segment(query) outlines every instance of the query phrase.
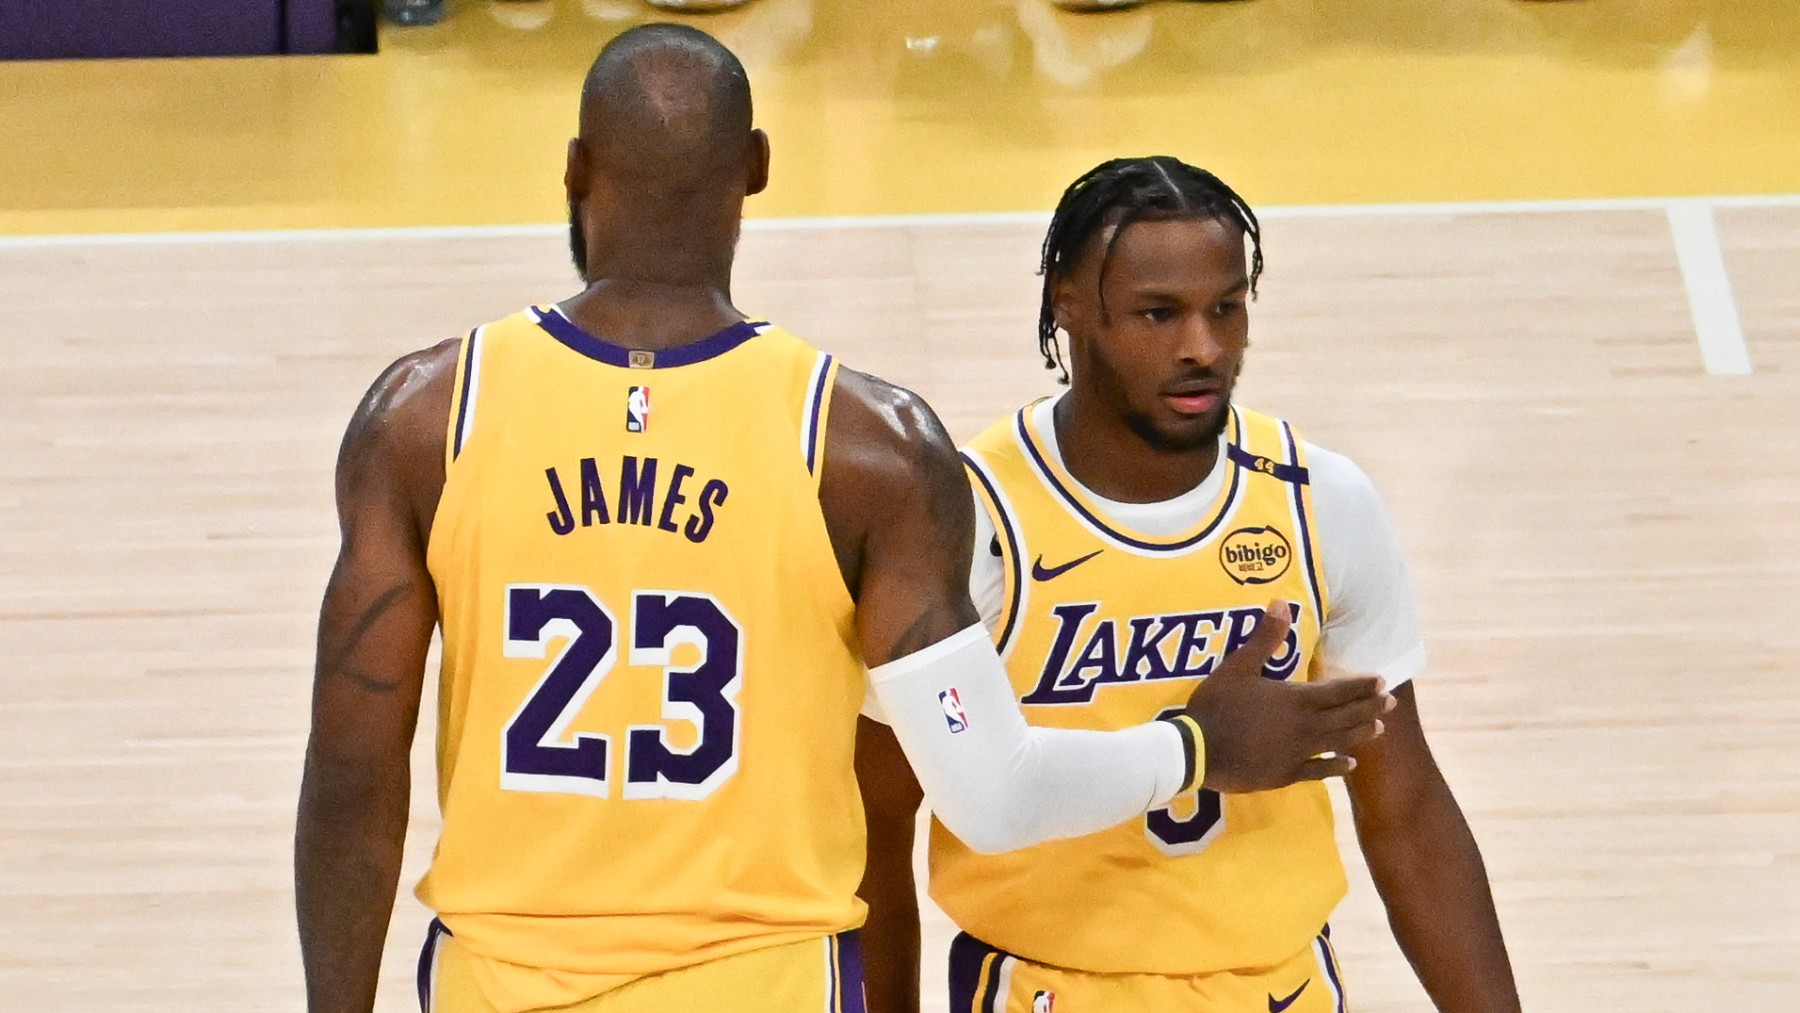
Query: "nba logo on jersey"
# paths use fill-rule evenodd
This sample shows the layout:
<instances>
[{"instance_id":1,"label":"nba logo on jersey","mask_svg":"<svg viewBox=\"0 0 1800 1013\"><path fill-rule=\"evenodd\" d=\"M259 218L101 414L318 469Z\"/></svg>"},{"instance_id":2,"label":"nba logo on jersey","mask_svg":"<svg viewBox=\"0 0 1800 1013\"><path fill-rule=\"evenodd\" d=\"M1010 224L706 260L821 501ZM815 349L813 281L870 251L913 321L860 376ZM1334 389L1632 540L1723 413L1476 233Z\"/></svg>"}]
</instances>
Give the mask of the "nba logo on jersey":
<instances>
[{"instance_id":1,"label":"nba logo on jersey","mask_svg":"<svg viewBox=\"0 0 1800 1013\"><path fill-rule=\"evenodd\" d=\"M945 716L949 731L953 734L966 730L968 726L968 721L966 713L961 703L958 691L953 687L939 694L940 704Z\"/></svg>"},{"instance_id":2,"label":"nba logo on jersey","mask_svg":"<svg viewBox=\"0 0 1800 1013\"><path fill-rule=\"evenodd\" d=\"M650 410L648 386L632 386L629 390L628 397L626 427L628 432L640 433L646 430L648 414Z\"/></svg>"},{"instance_id":3,"label":"nba logo on jersey","mask_svg":"<svg viewBox=\"0 0 1800 1013\"><path fill-rule=\"evenodd\" d=\"M1055 995L1053 991L1039 990L1033 995L1032 1013L1053 1013Z\"/></svg>"}]
</instances>

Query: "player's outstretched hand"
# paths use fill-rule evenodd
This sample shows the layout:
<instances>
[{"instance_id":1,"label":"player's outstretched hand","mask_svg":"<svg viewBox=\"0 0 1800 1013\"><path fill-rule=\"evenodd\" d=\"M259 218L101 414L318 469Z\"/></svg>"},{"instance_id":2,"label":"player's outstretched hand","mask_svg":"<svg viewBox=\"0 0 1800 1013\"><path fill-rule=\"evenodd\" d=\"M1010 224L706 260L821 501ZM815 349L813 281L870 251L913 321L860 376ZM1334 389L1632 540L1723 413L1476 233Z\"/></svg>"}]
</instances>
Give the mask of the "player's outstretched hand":
<instances>
[{"instance_id":1,"label":"player's outstretched hand","mask_svg":"<svg viewBox=\"0 0 1800 1013\"><path fill-rule=\"evenodd\" d=\"M1380 678L1373 676L1340 677L1316 682L1284 682L1262 677L1263 666L1284 641L1290 625L1288 606L1277 601L1266 609L1247 643L1227 655L1191 696L1185 709L1199 724L1204 736L1205 761L1204 788L1235 793L1270 790L1298 782L1345 775L1356 765L1349 751L1383 733L1382 716L1395 705Z\"/></svg>"}]
</instances>

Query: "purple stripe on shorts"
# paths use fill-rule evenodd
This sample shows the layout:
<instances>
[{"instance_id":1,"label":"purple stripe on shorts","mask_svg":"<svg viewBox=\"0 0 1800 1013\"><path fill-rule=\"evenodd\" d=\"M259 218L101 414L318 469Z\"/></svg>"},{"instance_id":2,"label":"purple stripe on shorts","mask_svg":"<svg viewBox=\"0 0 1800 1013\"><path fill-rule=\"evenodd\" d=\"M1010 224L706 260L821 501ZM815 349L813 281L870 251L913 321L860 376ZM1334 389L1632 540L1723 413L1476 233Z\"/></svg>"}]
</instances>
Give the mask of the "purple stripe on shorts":
<instances>
[{"instance_id":1,"label":"purple stripe on shorts","mask_svg":"<svg viewBox=\"0 0 1800 1013\"><path fill-rule=\"evenodd\" d=\"M437 947L441 937L453 935L439 919L434 918L430 924L420 955L417 974L417 987L421 1013L430 1013L431 1001L432 972L435 960Z\"/></svg>"},{"instance_id":2,"label":"purple stripe on shorts","mask_svg":"<svg viewBox=\"0 0 1800 1013\"><path fill-rule=\"evenodd\" d=\"M1329 941L1329 927L1327 926L1321 934L1319 940L1323 945L1323 953L1326 973L1337 994L1338 998L1335 1013L1346 1013L1347 1004L1339 972L1336 963L1334 951Z\"/></svg>"},{"instance_id":3,"label":"purple stripe on shorts","mask_svg":"<svg viewBox=\"0 0 1800 1013\"><path fill-rule=\"evenodd\" d=\"M859 932L853 930L837 935L837 977L841 984L841 1013L866 1013L864 964Z\"/></svg>"}]
</instances>

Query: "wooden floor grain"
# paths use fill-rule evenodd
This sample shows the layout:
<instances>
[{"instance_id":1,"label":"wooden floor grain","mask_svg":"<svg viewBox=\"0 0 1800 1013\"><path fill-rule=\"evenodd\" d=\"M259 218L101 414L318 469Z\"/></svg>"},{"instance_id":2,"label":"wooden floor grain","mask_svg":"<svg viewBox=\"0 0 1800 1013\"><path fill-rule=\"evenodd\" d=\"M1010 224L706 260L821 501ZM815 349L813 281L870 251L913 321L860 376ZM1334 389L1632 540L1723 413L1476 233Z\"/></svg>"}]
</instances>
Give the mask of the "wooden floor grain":
<instances>
[{"instance_id":1,"label":"wooden floor grain","mask_svg":"<svg viewBox=\"0 0 1800 1013\"><path fill-rule=\"evenodd\" d=\"M1731 379L1704 375L1665 220L1655 212L1276 219L1267 226L1269 262L1240 400L1293 418L1315 442L1353 455L1381 487L1409 554L1433 654L1417 691L1429 734L1485 851L1529 1010L1790 1009L1800 990L1800 458L1800 210L1728 210L1718 219L1756 373ZM532 236L0 248L0 878L0 1009L210 1011L300 1008L288 851L306 716L314 610L335 545L329 475L340 429L365 386L393 356L572 288L559 238ZM959 439L1053 384L1035 358L1037 225L1000 223L752 230L743 237L740 303L931 399ZM1427 1009L1360 870L1334 927L1360 1010ZM407 896L397 908L380 1009L404 1011L425 912ZM421 730L406 889L417 881L435 832L428 727ZM942 1008L942 968L927 956L927 1008ZM931 918L927 954L941 954L949 927Z\"/></svg>"}]
</instances>

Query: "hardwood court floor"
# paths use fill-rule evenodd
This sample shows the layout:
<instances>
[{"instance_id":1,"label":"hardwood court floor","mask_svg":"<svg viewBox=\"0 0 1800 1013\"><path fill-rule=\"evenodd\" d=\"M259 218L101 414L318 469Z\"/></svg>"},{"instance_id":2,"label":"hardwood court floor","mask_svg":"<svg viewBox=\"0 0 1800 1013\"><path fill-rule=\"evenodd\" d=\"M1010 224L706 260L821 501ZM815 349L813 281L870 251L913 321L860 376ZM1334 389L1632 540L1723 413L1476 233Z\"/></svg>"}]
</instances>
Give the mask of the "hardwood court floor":
<instances>
[{"instance_id":1,"label":"hardwood court floor","mask_svg":"<svg viewBox=\"0 0 1800 1013\"><path fill-rule=\"evenodd\" d=\"M1536 1011L1790 1009L1800 993L1800 587L1800 210L1723 211L1719 223L1757 371L1737 378L1704 376L1664 219L1652 212L1276 219L1268 224L1269 269L1240 400L1294 418L1315 441L1353 455L1382 488L1410 557L1434 657L1418 688L1429 734L1484 847L1528 1008ZM335 545L329 474L340 429L366 383L396 354L571 288L560 239L549 235L0 248L0 914L0 1009L208 1011L293 1010L301 1004L288 849L306 718L314 611ZM1052 385L1034 359L1036 224L765 228L744 236L740 302L931 398L959 438ZM1334 928L1358 1009L1426 1008L1359 870ZM407 896L397 908L380 1009L404 1011L425 913ZM435 830L428 727L421 730L406 889L416 882ZM927 1008L941 1008L944 920L928 928Z\"/></svg>"}]
</instances>

